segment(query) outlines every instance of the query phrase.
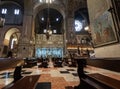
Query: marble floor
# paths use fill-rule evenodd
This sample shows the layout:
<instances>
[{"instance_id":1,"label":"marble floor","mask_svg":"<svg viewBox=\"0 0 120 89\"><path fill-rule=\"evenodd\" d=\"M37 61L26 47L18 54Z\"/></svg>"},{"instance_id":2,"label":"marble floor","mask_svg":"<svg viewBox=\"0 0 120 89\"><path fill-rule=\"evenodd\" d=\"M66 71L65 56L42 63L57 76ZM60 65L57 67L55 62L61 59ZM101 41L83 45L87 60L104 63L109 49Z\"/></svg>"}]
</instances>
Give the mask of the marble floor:
<instances>
[{"instance_id":1,"label":"marble floor","mask_svg":"<svg viewBox=\"0 0 120 89\"><path fill-rule=\"evenodd\" d=\"M61 67L57 67L53 68L55 67L47 68L39 68L36 66L35 66L31 68L22 68L22 76L34 75L39 74L40 74L40 78L39 78L38 82L50 82L51 84L51 89L67 89L67 87L70 87L68 86L72 87L77 86L79 84L79 80L77 72L77 68L75 67L66 67L68 66ZM98 68L90 66L88 66L84 69L85 73L91 74L92 73L99 73L110 77L115 79L120 80L120 73L111 71ZM14 69L8 69L10 70L0 71L0 89L1 89L13 81L13 73Z\"/></svg>"}]
</instances>

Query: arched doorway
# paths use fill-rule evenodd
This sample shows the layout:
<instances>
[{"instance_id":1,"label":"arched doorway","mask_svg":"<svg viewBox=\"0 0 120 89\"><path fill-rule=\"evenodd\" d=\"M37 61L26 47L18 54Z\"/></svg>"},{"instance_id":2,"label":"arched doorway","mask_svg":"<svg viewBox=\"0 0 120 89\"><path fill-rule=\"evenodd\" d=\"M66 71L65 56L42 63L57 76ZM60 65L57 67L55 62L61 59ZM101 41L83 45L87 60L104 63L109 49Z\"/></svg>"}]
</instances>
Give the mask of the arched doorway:
<instances>
[{"instance_id":1,"label":"arched doorway","mask_svg":"<svg viewBox=\"0 0 120 89\"><path fill-rule=\"evenodd\" d=\"M19 29L17 28L11 28L8 30L7 31L5 34L3 44L4 46L2 54L5 56L7 56L8 51L12 51L14 57L17 56L18 47L19 39L21 34Z\"/></svg>"}]
</instances>

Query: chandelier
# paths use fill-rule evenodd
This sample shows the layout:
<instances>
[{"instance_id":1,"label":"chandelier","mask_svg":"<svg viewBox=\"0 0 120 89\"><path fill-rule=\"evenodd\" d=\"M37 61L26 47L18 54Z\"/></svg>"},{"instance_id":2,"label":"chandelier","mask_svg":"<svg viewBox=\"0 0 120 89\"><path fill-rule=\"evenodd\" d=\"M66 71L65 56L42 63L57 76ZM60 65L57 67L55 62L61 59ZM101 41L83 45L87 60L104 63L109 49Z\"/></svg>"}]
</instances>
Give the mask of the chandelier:
<instances>
[{"instance_id":1,"label":"chandelier","mask_svg":"<svg viewBox=\"0 0 120 89\"><path fill-rule=\"evenodd\" d=\"M50 18L48 16L47 20L47 24L46 29L47 29L46 36L47 41L52 34L52 32L50 22Z\"/></svg>"},{"instance_id":2,"label":"chandelier","mask_svg":"<svg viewBox=\"0 0 120 89\"><path fill-rule=\"evenodd\" d=\"M52 34L51 26L50 22L49 13L49 4L54 0L46 0L46 1L48 5L48 14L47 21L46 30L47 28L46 35L46 36L47 41Z\"/></svg>"}]
</instances>

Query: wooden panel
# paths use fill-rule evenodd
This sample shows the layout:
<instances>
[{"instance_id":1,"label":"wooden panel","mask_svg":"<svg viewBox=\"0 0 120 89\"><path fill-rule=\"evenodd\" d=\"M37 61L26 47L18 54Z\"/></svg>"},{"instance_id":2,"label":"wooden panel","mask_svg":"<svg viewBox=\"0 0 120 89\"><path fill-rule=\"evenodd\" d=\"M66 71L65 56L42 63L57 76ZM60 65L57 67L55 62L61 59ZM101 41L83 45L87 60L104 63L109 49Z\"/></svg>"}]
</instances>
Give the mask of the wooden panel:
<instances>
[{"instance_id":1,"label":"wooden panel","mask_svg":"<svg viewBox=\"0 0 120 89\"><path fill-rule=\"evenodd\" d=\"M20 58L0 58L0 71L8 69L19 66L24 65L24 59Z\"/></svg>"},{"instance_id":2,"label":"wooden panel","mask_svg":"<svg viewBox=\"0 0 120 89\"><path fill-rule=\"evenodd\" d=\"M120 87L120 81L114 79L100 74L96 73L97 74L89 74L88 76L106 85L109 86L114 89L119 89Z\"/></svg>"},{"instance_id":3,"label":"wooden panel","mask_svg":"<svg viewBox=\"0 0 120 89\"><path fill-rule=\"evenodd\" d=\"M120 62L120 58L95 58L93 59L87 59L87 64L93 66L106 69L117 72L120 72L120 66L119 68Z\"/></svg>"},{"instance_id":4,"label":"wooden panel","mask_svg":"<svg viewBox=\"0 0 120 89\"><path fill-rule=\"evenodd\" d=\"M32 76L27 76L22 78L13 84L14 85L6 89L35 89L38 79L39 79L40 75L30 75ZM3 87L3 89L4 89L4 88Z\"/></svg>"}]
</instances>

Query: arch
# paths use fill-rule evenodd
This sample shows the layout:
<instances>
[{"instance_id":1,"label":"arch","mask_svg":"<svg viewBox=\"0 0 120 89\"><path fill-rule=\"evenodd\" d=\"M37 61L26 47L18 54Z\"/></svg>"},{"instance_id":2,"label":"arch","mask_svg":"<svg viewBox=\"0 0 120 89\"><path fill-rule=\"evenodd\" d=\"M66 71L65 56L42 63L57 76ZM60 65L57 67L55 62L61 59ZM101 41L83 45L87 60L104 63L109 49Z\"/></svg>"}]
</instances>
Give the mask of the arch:
<instances>
[{"instance_id":1,"label":"arch","mask_svg":"<svg viewBox=\"0 0 120 89\"><path fill-rule=\"evenodd\" d=\"M8 4L12 3L10 4L14 4L20 7L21 8L23 8L21 5L13 1L2 1L1 3L0 1L0 6L8 3Z\"/></svg>"},{"instance_id":2,"label":"arch","mask_svg":"<svg viewBox=\"0 0 120 89\"><path fill-rule=\"evenodd\" d=\"M54 34L54 28L56 31L55 35L56 34L62 34L62 30L63 26L62 27L63 23L63 17L60 12L55 9L51 8L49 8L49 12L48 13L48 8L44 8L46 9L43 9L39 12L38 13L35 19L35 32L38 34L44 34L44 32L45 34L44 29L47 29L48 23L48 17L50 22L49 25L51 30ZM57 22L55 19L57 18L59 18ZM41 20L41 18L44 18L44 20Z\"/></svg>"},{"instance_id":3,"label":"arch","mask_svg":"<svg viewBox=\"0 0 120 89\"><path fill-rule=\"evenodd\" d=\"M37 3L39 4L35 5L34 10L34 20L38 12L46 8L48 8L48 6L47 4L41 4ZM64 20L65 18L65 10L63 8L56 4L51 4L49 7L55 9L59 12L60 12L63 17ZM62 9L61 10L61 8L62 8Z\"/></svg>"},{"instance_id":4,"label":"arch","mask_svg":"<svg viewBox=\"0 0 120 89\"><path fill-rule=\"evenodd\" d=\"M51 8L56 10L62 15L63 19L63 31L65 31L66 27L66 17L65 8L60 6L61 5L53 4L55 3L51 4L50 3L49 8ZM35 25L35 17L36 18L38 13L42 10L46 8L48 8L48 4L44 4L38 3L34 6L33 10L34 8L33 12L34 10L33 14L34 13L33 17L34 19L33 21Z\"/></svg>"},{"instance_id":5,"label":"arch","mask_svg":"<svg viewBox=\"0 0 120 89\"><path fill-rule=\"evenodd\" d=\"M66 15L65 8L60 6L61 5L58 5L54 3L52 4L51 5L50 3L49 8L57 10L62 16L63 18L63 23L62 28L63 26L63 31L65 31L66 27ZM38 3L34 6L33 10L34 8L33 12L34 11L33 13L35 14L33 16L34 20L35 21L35 17L36 18L38 13L42 10L46 8L48 8L48 4L42 3L44 4ZM34 24L36 23L34 21Z\"/></svg>"},{"instance_id":6,"label":"arch","mask_svg":"<svg viewBox=\"0 0 120 89\"><path fill-rule=\"evenodd\" d=\"M10 41L11 36L14 34L16 34L17 39L19 39L21 31L20 33L20 30L17 28L10 28L10 30L9 28L5 34L3 44L8 46Z\"/></svg>"}]
</instances>

